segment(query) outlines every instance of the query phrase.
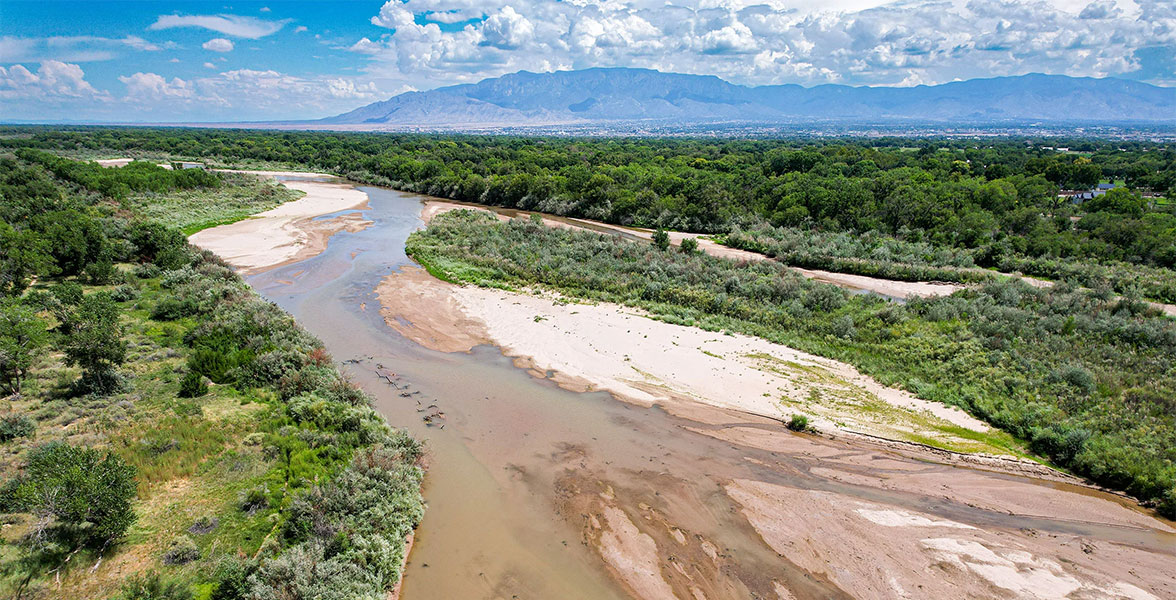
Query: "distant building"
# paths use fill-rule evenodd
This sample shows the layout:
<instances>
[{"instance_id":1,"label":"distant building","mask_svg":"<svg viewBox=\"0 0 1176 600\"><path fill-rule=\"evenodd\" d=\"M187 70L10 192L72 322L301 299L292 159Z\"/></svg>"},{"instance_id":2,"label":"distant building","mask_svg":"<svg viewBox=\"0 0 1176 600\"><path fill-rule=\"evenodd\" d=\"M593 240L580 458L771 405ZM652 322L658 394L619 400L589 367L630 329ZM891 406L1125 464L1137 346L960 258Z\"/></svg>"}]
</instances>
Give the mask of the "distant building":
<instances>
[{"instance_id":1,"label":"distant building","mask_svg":"<svg viewBox=\"0 0 1176 600\"><path fill-rule=\"evenodd\" d=\"M1109 183L1099 183L1097 186L1089 190L1079 191L1081 190L1063 190L1060 195L1067 198L1073 203L1078 204L1088 201L1105 194L1110 190L1119 187L1115 184Z\"/></svg>"}]
</instances>

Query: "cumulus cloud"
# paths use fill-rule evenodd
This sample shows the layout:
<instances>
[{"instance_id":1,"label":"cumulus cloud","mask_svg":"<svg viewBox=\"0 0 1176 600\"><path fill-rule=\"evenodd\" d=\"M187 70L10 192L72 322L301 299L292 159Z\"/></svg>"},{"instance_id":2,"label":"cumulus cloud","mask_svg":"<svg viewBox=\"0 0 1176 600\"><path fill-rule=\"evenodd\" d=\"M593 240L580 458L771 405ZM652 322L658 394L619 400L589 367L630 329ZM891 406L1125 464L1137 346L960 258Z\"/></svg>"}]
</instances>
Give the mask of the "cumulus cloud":
<instances>
[{"instance_id":1,"label":"cumulus cloud","mask_svg":"<svg viewBox=\"0 0 1176 600\"><path fill-rule=\"evenodd\" d=\"M49 60L41 63L35 73L19 63L7 68L0 66L0 98L7 100L28 100L57 102L82 99L90 101L109 101L110 95L98 90L85 80L84 72L79 65Z\"/></svg>"},{"instance_id":2,"label":"cumulus cloud","mask_svg":"<svg viewBox=\"0 0 1176 600\"><path fill-rule=\"evenodd\" d=\"M527 19L518 13L510 6L505 6L499 11L485 20L481 28L483 39L483 44L505 49L515 49L520 47L530 40L534 32L534 25Z\"/></svg>"},{"instance_id":3,"label":"cumulus cloud","mask_svg":"<svg viewBox=\"0 0 1176 600\"><path fill-rule=\"evenodd\" d=\"M192 86L185 80L178 78L174 78L170 81L155 73L148 73L138 72L128 76L121 76L117 79L126 86L127 97L136 100L187 99L195 96L195 92Z\"/></svg>"},{"instance_id":4,"label":"cumulus cloud","mask_svg":"<svg viewBox=\"0 0 1176 600\"><path fill-rule=\"evenodd\" d=\"M202 44L203 49L216 52L229 52L234 49L234 45L232 41L224 38L213 38Z\"/></svg>"},{"instance_id":5,"label":"cumulus cloud","mask_svg":"<svg viewBox=\"0 0 1176 600\"><path fill-rule=\"evenodd\" d=\"M289 20L273 21L253 17L233 15L162 15L148 28L152 30L159 30L182 27L193 27L206 29L237 38L252 39L257 39L271 35L282 29Z\"/></svg>"},{"instance_id":6,"label":"cumulus cloud","mask_svg":"<svg viewBox=\"0 0 1176 600\"><path fill-rule=\"evenodd\" d=\"M907 85L940 83L965 78L1043 72L1085 76L1116 76L1135 72L1140 68L1135 54L1140 48L1176 45L1176 5L1169 0L909 0L894 2L878 0L606 0L388 0L370 22L389 31L382 37L368 36L352 43L349 50L369 57L368 72L390 83L431 86L470 81L524 69L536 71L597 66L628 66L717 75L739 83L760 84L791 82Z\"/></svg>"}]
</instances>

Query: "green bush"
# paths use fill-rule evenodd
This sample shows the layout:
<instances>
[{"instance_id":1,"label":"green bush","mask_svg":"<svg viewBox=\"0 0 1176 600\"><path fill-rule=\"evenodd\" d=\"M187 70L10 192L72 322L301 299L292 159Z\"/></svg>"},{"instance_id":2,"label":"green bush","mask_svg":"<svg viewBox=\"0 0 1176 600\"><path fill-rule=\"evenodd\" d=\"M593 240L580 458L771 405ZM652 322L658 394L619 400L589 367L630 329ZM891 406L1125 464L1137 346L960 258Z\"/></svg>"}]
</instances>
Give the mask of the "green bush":
<instances>
[{"instance_id":1,"label":"green bush","mask_svg":"<svg viewBox=\"0 0 1176 600\"><path fill-rule=\"evenodd\" d=\"M208 393L209 388L204 376L200 373L189 371L181 381L179 396L182 398L194 398L203 396Z\"/></svg>"},{"instance_id":2,"label":"green bush","mask_svg":"<svg viewBox=\"0 0 1176 600\"><path fill-rule=\"evenodd\" d=\"M31 418L25 415L13 415L9 414L0 419L0 442L7 442L19 438L32 436L36 430L36 424Z\"/></svg>"},{"instance_id":3,"label":"green bush","mask_svg":"<svg viewBox=\"0 0 1176 600\"><path fill-rule=\"evenodd\" d=\"M256 564L251 561L231 556L227 556L218 562L214 576L215 586L209 600L246 600L250 598L250 586L248 580L249 576L256 570Z\"/></svg>"},{"instance_id":4,"label":"green bush","mask_svg":"<svg viewBox=\"0 0 1176 600\"><path fill-rule=\"evenodd\" d=\"M113 600L193 600L194 596L189 585L179 580L167 579L157 572L152 572L147 575L133 575L123 584L120 592Z\"/></svg>"},{"instance_id":5,"label":"green bush","mask_svg":"<svg viewBox=\"0 0 1176 600\"><path fill-rule=\"evenodd\" d=\"M798 432L805 432L809 427L809 422L807 416L800 414L793 414L789 421L786 425L788 429Z\"/></svg>"},{"instance_id":6,"label":"green bush","mask_svg":"<svg viewBox=\"0 0 1176 600\"><path fill-rule=\"evenodd\" d=\"M180 535L172 541L168 549L164 553L161 558L163 563L169 565L177 565L184 564L198 560L201 555L200 550L192 538L186 535Z\"/></svg>"},{"instance_id":7,"label":"green bush","mask_svg":"<svg viewBox=\"0 0 1176 600\"><path fill-rule=\"evenodd\" d=\"M658 249L664 251L669 249L670 245L670 239L667 233L664 229L658 228L654 233L652 237L652 244Z\"/></svg>"},{"instance_id":8,"label":"green bush","mask_svg":"<svg viewBox=\"0 0 1176 600\"><path fill-rule=\"evenodd\" d=\"M123 284L111 291L111 297L114 301L122 303L132 301L140 297L140 292L138 288L130 284Z\"/></svg>"}]
</instances>

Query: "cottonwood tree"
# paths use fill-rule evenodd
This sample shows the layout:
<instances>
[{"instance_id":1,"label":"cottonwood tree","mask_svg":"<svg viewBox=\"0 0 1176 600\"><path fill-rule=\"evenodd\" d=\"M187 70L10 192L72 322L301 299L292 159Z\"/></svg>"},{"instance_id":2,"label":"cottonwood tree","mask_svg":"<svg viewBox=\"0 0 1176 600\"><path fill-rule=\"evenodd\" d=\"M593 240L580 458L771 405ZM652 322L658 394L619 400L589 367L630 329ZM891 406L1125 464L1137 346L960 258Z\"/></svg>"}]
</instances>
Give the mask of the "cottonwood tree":
<instances>
[{"instance_id":1,"label":"cottonwood tree","mask_svg":"<svg viewBox=\"0 0 1176 600\"><path fill-rule=\"evenodd\" d=\"M87 548L101 551L122 537L136 518L131 503L136 492L135 469L113 453L55 442L30 451L24 471L5 486L0 497L0 508L7 512L22 512L32 514L33 524L21 543L23 554L20 564L27 572L15 596L19 598L28 582L38 573L59 571L79 552Z\"/></svg>"},{"instance_id":2,"label":"cottonwood tree","mask_svg":"<svg viewBox=\"0 0 1176 600\"><path fill-rule=\"evenodd\" d=\"M119 322L119 308L108 292L98 292L84 297L75 311L67 317L69 327L62 346L68 364L81 367L84 373L78 387L84 390L99 393L106 393L118 388L117 367L123 364L126 358L127 343L122 338L122 327Z\"/></svg>"},{"instance_id":3,"label":"cottonwood tree","mask_svg":"<svg viewBox=\"0 0 1176 600\"><path fill-rule=\"evenodd\" d=\"M39 318L33 310L14 299L0 300L0 381L8 393L19 394L28 370L36 359L39 351L46 343L48 335L46 322Z\"/></svg>"}]
</instances>

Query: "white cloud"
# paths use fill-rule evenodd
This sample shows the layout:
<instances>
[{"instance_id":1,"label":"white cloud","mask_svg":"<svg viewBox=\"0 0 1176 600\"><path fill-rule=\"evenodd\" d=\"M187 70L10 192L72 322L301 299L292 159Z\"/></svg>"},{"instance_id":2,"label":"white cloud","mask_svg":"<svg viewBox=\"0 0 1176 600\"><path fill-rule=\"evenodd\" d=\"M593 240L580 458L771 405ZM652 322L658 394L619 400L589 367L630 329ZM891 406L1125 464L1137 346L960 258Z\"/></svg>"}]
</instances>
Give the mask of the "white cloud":
<instances>
[{"instance_id":1,"label":"white cloud","mask_svg":"<svg viewBox=\"0 0 1176 600\"><path fill-rule=\"evenodd\" d=\"M271 35L282 29L289 20L271 21L252 17L233 15L162 15L148 28L152 30L158 30L181 27L192 27L203 28L233 37L248 39L257 39Z\"/></svg>"},{"instance_id":2,"label":"white cloud","mask_svg":"<svg viewBox=\"0 0 1176 600\"><path fill-rule=\"evenodd\" d=\"M229 52L234 49L234 45L232 41L224 38L213 38L202 44L203 49L216 52Z\"/></svg>"},{"instance_id":3,"label":"white cloud","mask_svg":"<svg viewBox=\"0 0 1176 600\"><path fill-rule=\"evenodd\" d=\"M10 101L41 101L58 102L74 100L107 101L111 98L108 93L98 90L85 80L84 72L79 65L50 60L41 63L35 73L18 63L7 68L0 66L0 98Z\"/></svg>"},{"instance_id":4,"label":"white cloud","mask_svg":"<svg viewBox=\"0 0 1176 600\"><path fill-rule=\"evenodd\" d=\"M598 66L628 66L720 76L737 83L758 84L794 82L908 85L1033 72L1059 73L1080 76L1112 76L1128 74L1139 68L1134 52L1143 47L1176 45L1176 3L1166 0L785 0L388 0L370 22L390 31L383 37L362 37L347 49L368 56L367 69L387 90L406 83L424 87L472 81L524 69L533 71Z\"/></svg>"},{"instance_id":5,"label":"white cloud","mask_svg":"<svg viewBox=\"0 0 1176 600\"><path fill-rule=\"evenodd\" d=\"M530 40L534 32L534 25L527 19L518 13L510 6L505 6L498 12L486 19L481 28L483 39L483 44L504 49L515 49L520 47Z\"/></svg>"},{"instance_id":6,"label":"white cloud","mask_svg":"<svg viewBox=\"0 0 1176 600\"><path fill-rule=\"evenodd\" d=\"M44 38L19 38L12 36L0 37L0 63L22 62L41 62L47 60L56 60L62 62L89 62L110 60L119 56L121 50L131 50L152 52L174 47L173 43L157 44L137 36L129 35L122 38L111 38L95 36L55 36Z\"/></svg>"},{"instance_id":7,"label":"white cloud","mask_svg":"<svg viewBox=\"0 0 1176 600\"><path fill-rule=\"evenodd\" d=\"M195 91L189 83L179 78L173 78L170 82L158 74L138 72L129 76L121 76L117 79L126 86L128 98L138 100L185 99L195 97Z\"/></svg>"},{"instance_id":8,"label":"white cloud","mask_svg":"<svg viewBox=\"0 0 1176 600\"><path fill-rule=\"evenodd\" d=\"M39 40L28 38L20 38L13 36L2 36L0 39L0 63L11 63L28 59Z\"/></svg>"},{"instance_id":9,"label":"white cloud","mask_svg":"<svg viewBox=\"0 0 1176 600\"><path fill-rule=\"evenodd\" d=\"M216 69L216 65L211 62L204 62L203 65L205 68L212 69Z\"/></svg>"},{"instance_id":10,"label":"white cloud","mask_svg":"<svg viewBox=\"0 0 1176 600\"><path fill-rule=\"evenodd\" d=\"M294 33L300 33L308 31L308 28L305 26L298 26L294 29Z\"/></svg>"},{"instance_id":11,"label":"white cloud","mask_svg":"<svg viewBox=\"0 0 1176 600\"><path fill-rule=\"evenodd\" d=\"M272 12L271 11L271 10L268 6L264 6L259 9L259 12L266 13Z\"/></svg>"}]
</instances>

